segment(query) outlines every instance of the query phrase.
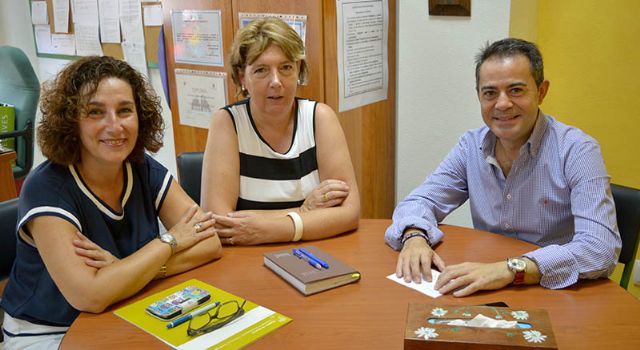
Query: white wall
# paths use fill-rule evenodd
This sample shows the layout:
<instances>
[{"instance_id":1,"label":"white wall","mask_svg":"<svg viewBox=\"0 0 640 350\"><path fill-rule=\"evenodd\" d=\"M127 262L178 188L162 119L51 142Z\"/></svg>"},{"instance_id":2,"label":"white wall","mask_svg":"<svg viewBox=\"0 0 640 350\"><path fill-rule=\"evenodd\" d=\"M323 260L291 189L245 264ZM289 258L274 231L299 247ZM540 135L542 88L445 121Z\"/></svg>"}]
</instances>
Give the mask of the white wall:
<instances>
[{"instance_id":1,"label":"white wall","mask_svg":"<svg viewBox=\"0 0 640 350\"><path fill-rule=\"evenodd\" d=\"M49 78L70 61L64 60L37 57L35 49L31 20L29 2L25 0L0 0L0 45L9 45L21 48L28 56L41 83ZM165 123L164 147L154 156L157 160L167 167L172 174L176 175L175 148L172 127L171 113L164 97L158 69L149 69L149 76L153 87L157 94L162 96L163 115ZM44 159L37 145L34 156L34 166L41 163ZM36 126L40 119L41 115L39 111L36 120Z\"/></svg>"},{"instance_id":2,"label":"white wall","mask_svg":"<svg viewBox=\"0 0 640 350\"><path fill-rule=\"evenodd\" d=\"M475 90L475 70L474 57L478 50L487 42L507 37L509 32L510 0L472 1L471 17L429 16L427 0L403 0L398 2L398 29L397 138L396 200L400 201L413 189L423 182L427 175L432 172L455 144L464 131L483 125ZM466 226L472 226L468 206L466 204L447 218L446 222Z\"/></svg>"}]
</instances>

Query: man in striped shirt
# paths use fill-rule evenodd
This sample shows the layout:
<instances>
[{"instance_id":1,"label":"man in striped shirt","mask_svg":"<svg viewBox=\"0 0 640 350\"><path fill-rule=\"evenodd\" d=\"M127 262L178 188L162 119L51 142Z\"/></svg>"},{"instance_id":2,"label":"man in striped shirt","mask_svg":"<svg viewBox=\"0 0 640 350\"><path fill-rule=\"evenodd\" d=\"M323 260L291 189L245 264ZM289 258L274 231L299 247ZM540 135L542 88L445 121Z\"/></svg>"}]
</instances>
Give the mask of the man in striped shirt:
<instances>
[{"instance_id":1,"label":"man in striped shirt","mask_svg":"<svg viewBox=\"0 0 640 350\"><path fill-rule=\"evenodd\" d=\"M582 278L607 277L614 269L621 245L609 180L598 142L578 129L561 123L539 110L550 84L544 79L542 57L536 45L520 39L503 39L485 47L476 58L476 87L485 126L465 133L437 169L399 204L393 214L393 223L386 231L385 240L393 249L401 250L395 274L409 282L431 281L432 262L442 272L434 287L444 294L452 292L454 296L465 296L480 290L499 289L511 284L537 284L554 289L570 286ZM469 198L474 227L533 243L541 247L518 257L509 257L494 263L465 263L449 266L430 248L442 239L443 234L436 225Z\"/></svg>"}]
</instances>

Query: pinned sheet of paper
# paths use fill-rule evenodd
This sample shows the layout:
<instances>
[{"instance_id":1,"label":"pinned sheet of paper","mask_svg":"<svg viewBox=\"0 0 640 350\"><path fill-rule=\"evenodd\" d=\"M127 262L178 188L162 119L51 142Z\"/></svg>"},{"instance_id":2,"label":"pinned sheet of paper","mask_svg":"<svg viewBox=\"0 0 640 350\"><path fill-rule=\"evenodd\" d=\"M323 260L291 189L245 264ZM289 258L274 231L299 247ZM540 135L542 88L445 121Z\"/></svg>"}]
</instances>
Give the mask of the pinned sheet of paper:
<instances>
[{"instance_id":1,"label":"pinned sheet of paper","mask_svg":"<svg viewBox=\"0 0 640 350\"><path fill-rule=\"evenodd\" d=\"M431 270L432 278L432 282L428 282L423 279L421 283L416 283L412 281L408 283L404 281L404 278L398 278L395 273L392 274L386 277L393 281L410 288L418 291L433 298L436 298L443 295L436 290L435 289L435 283L440 275L439 271L433 269Z\"/></svg>"}]
</instances>

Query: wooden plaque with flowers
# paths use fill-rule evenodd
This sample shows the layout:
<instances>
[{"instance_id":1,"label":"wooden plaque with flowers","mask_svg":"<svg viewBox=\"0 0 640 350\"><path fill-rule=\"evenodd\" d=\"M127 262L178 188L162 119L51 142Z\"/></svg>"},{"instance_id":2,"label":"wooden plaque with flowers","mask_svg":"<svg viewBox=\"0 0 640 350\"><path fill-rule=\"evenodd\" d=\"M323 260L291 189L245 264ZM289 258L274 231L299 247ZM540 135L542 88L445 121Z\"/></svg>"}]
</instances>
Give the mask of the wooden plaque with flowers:
<instances>
[{"instance_id":1,"label":"wooden plaque with flowers","mask_svg":"<svg viewBox=\"0 0 640 350\"><path fill-rule=\"evenodd\" d=\"M454 305L450 306L416 303L409 304L404 340L404 349L518 349L558 349L547 312L541 309L533 310L526 310L503 307ZM490 328L485 325L497 325L506 326L510 325L515 328ZM485 327L476 326L480 324Z\"/></svg>"}]
</instances>

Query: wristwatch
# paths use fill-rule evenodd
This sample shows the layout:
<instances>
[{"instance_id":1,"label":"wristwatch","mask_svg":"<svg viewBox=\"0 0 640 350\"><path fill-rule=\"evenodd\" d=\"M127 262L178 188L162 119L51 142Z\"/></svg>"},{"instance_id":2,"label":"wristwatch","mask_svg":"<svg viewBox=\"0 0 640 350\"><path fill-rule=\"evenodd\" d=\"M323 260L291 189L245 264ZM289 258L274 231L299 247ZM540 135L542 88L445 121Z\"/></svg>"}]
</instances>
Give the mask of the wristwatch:
<instances>
[{"instance_id":1,"label":"wristwatch","mask_svg":"<svg viewBox=\"0 0 640 350\"><path fill-rule=\"evenodd\" d=\"M175 238L172 234L168 233L164 233L159 236L160 241L167 244L171 247L172 254L174 254L177 246L177 242Z\"/></svg>"},{"instance_id":2,"label":"wristwatch","mask_svg":"<svg viewBox=\"0 0 640 350\"><path fill-rule=\"evenodd\" d=\"M515 276L514 280L512 284L516 285L524 283L525 272L527 264L525 260L521 257L512 257L507 259L507 266L510 270L514 272Z\"/></svg>"}]
</instances>

